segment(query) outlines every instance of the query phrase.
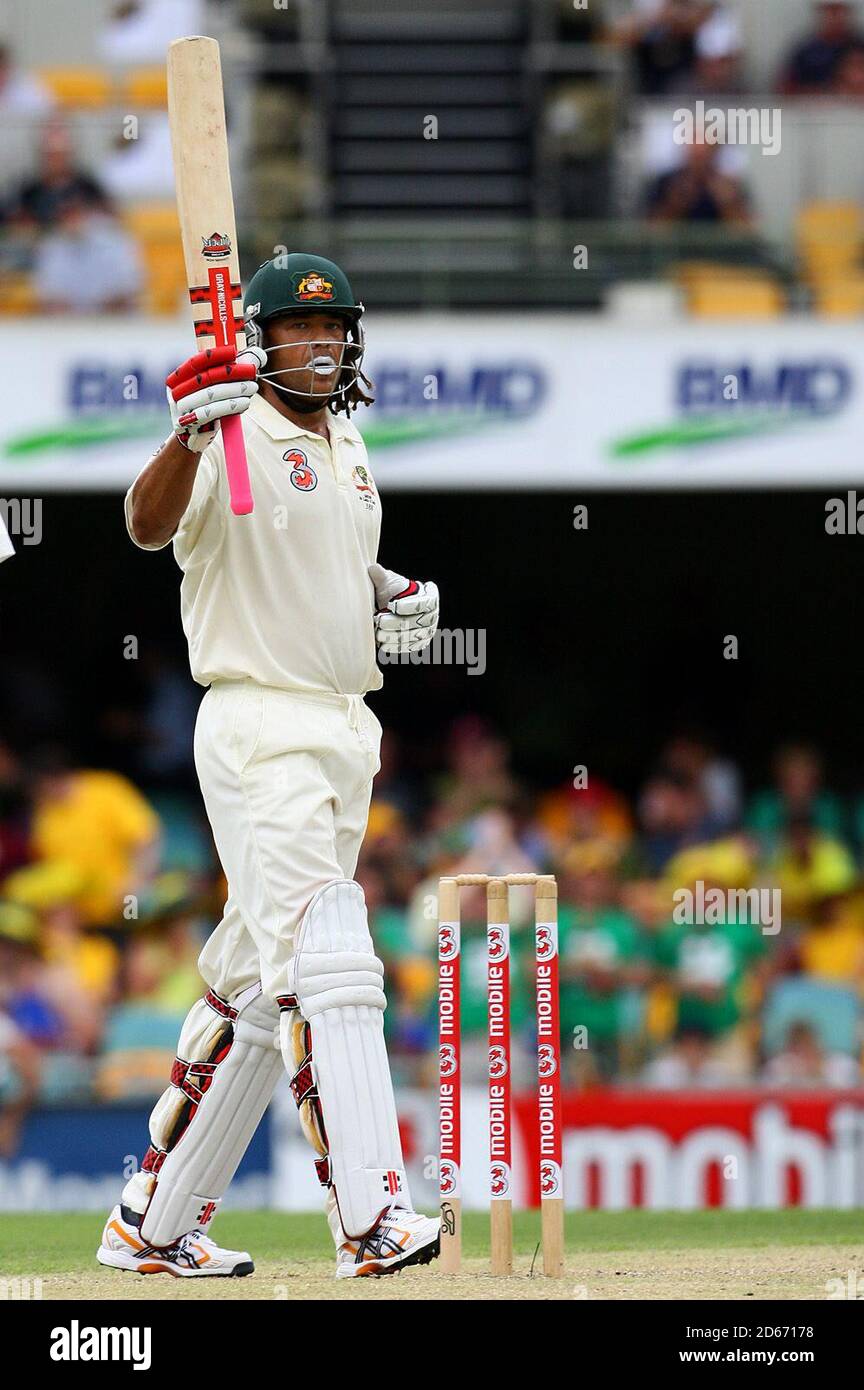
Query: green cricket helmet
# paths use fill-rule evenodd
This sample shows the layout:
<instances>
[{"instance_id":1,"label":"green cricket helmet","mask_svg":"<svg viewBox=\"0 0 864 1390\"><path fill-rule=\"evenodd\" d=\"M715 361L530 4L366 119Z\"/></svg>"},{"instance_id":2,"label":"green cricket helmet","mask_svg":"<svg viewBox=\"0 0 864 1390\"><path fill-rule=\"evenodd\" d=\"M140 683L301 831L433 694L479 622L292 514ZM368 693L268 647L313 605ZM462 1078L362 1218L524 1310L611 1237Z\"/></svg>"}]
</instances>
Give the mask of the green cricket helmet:
<instances>
[{"instance_id":1,"label":"green cricket helmet","mask_svg":"<svg viewBox=\"0 0 864 1390\"><path fill-rule=\"evenodd\" d=\"M349 411L362 401L368 405L372 401L359 388L358 381L371 385L360 369L366 344L360 319L365 308L354 296L349 280L339 266L324 257L300 252L280 255L260 266L247 286L245 317L247 343L262 347L263 325L270 319L287 314L332 311L346 320L346 342L340 345L340 370L336 387L327 402L334 411ZM261 379L269 381L277 389L291 397L293 406L300 411L321 409L322 397L295 391L272 378L310 369L303 367L260 373ZM311 356L309 365L315 370L327 371L328 359L324 354L319 358ZM269 349L270 354L279 351L278 347Z\"/></svg>"}]
</instances>

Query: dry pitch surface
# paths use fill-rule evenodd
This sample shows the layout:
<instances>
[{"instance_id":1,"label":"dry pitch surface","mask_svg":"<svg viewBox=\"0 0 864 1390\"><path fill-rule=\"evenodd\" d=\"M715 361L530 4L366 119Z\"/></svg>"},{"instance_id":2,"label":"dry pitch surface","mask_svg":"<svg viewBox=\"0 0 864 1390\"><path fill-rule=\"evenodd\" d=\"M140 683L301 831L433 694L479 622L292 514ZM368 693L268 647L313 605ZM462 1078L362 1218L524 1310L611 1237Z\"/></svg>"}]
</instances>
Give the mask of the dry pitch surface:
<instances>
[{"instance_id":1,"label":"dry pitch surface","mask_svg":"<svg viewBox=\"0 0 864 1390\"><path fill-rule=\"evenodd\" d=\"M538 1253L533 1274L538 1223L534 1214L517 1215L515 1273L510 1279L494 1279L488 1274L487 1221L479 1214L466 1219L464 1273L456 1278L438 1275L435 1264L381 1280L335 1281L323 1218L279 1213L225 1213L213 1233L228 1246L249 1249L256 1261L256 1274L243 1280L179 1280L164 1276L140 1276L101 1269L92 1258L101 1228L101 1218L80 1214L0 1215L0 1278L41 1278L45 1299L146 1301L152 1299L359 1300L528 1300L827 1299L836 1280L858 1279L864 1291L864 1213L827 1211L657 1213L653 1212L588 1213L567 1215L567 1275L561 1282L544 1279Z\"/></svg>"}]
</instances>

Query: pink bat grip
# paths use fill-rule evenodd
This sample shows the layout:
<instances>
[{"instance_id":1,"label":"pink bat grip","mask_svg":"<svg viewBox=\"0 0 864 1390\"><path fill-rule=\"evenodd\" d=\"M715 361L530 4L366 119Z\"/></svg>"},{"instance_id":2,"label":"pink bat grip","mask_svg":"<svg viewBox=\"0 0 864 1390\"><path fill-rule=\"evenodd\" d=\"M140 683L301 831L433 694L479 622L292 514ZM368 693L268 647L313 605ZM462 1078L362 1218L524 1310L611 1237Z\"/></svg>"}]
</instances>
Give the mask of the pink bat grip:
<instances>
[{"instance_id":1,"label":"pink bat grip","mask_svg":"<svg viewBox=\"0 0 864 1390\"><path fill-rule=\"evenodd\" d=\"M221 424L230 496L230 503L233 514L239 516L251 514L254 506L251 489L241 420L239 416L227 416L222 419Z\"/></svg>"}]
</instances>

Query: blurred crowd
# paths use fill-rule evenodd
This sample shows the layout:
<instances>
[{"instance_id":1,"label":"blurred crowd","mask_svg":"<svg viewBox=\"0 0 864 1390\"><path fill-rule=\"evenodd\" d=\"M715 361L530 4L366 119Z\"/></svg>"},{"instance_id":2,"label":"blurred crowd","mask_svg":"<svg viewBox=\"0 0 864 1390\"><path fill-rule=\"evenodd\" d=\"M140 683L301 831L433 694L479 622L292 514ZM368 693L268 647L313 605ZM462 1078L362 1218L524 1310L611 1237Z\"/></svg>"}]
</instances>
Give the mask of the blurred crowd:
<instances>
[{"instance_id":1,"label":"blurred crowd","mask_svg":"<svg viewBox=\"0 0 864 1390\"><path fill-rule=\"evenodd\" d=\"M631 54L636 88L644 95L743 95L747 90L744 37L736 8L723 0L632 0L628 15L612 28L612 37ZM857 0L813 0L810 22L805 32L794 34L790 28L788 48L776 76L774 88L779 94L863 98L862 69L864 65L864 25Z\"/></svg>"},{"instance_id":2,"label":"blurred crowd","mask_svg":"<svg viewBox=\"0 0 864 1390\"><path fill-rule=\"evenodd\" d=\"M27 71L19 65L13 47L0 36L0 112L5 134L0 181L0 270L23 309L56 314L106 313L142 309L175 312L183 285L179 270L167 299L146 293L151 276L151 251L171 249L177 238L176 223L157 227L158 246L154 249L132 212L138 208L167 210L174 198L173 168L166 104L164 65L168 43L179 35L205 32L205 0L121 0L94 21L92 66Z\"/></svg>"},{"instance_id":3,"label":"blurred crowd","mask_svg":"<svg viewBox=\"0 0 864 1390\"><path fill-rule=\"evenodd\" d=\"M436 771L418 777L395 737L386 737L358 878L364 886L376 948L386 963L389 1001L386 1023L396 1076L401 1084L431 1085L435 1069L437 879L453 872L554 872L560 888L562 1058L568 1085L622 1084L678 1089L750 1085L820 1087L859 1085L864 964L864 797L841 797L828 785L818 751L803 745L777 750L770 782L748 793L740 769L697 735L680 733L666 745L635 796L627 797L586 768L558 786L532 787L515 774L505 738L473 714L452 725ZM0 740L0 1151L10 1151L21 1116L37 1097L47 1103L96 1098L114 1102L161 1091L182 1019L202 990L195 960L218 918L226 890L196 794L180 781L155 777L143 791L124 773L74 766L56 746L19 751ZM463 1018L466 1074L479 1084L485 1069L485 901L482 888L463 894ZM532 1072L532 890L512 890L514 1067L517 1083L529 1084ZM726 895L729 910L681 913L681 889ZM782 910L767 922L739 889L778 889Z\"/></svg>"},{"instance_id":4,"label":"blurred crowd","mask_svg":"<svg viewBox=\"0 0 864 1390\"><path fill-rule=\"evenodd\" d=\"M65 313L128 311L177 312L184 274L176 250L172 166L164 87L164 54L169 40L180 33L210 32L214 22L262 25L269 8L247 0L216 7L199 0L123 0L94 28L92 68L26 70L0 35L0 114L7 132L0 185L0 265L7 311ZM654 127L647 105L719 100L727 106L749 98L823 98L864 105L864 17L860 0L814 0L803 29L790 24L788 44L772 80L755 94L739 6L734 0L642 0L577 7L563 0L547 0L558 16L555 32L560 49L596 48L592 62L551 63L544 77L542 125L550 215L609 218L633 215L664 224L735 224L746 229L757 221L752 190L745 149L713 140L674 144L666 111ZM263 72L252 93L249 165L263 169L297 215L319 216L323 172L303 144L310 97L292 67L290 83ZM279 36L296 39L296 0L285 0L270 17ZM636 189L624 195L622 172L637 159Z\"/></svg>"}]
</instances>

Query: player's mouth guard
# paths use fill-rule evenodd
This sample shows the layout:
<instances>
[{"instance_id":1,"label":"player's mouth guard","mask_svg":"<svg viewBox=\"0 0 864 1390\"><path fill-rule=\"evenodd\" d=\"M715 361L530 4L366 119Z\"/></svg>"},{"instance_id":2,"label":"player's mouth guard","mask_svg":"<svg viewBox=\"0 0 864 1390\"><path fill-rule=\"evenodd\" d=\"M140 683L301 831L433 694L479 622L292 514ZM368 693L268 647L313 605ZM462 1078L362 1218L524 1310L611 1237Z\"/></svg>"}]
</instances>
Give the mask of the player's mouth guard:
<instances>
[{"instance_id":1,"label":"player's mouth guard","mask_svg":"<svg viewBox=\"0 0 864 1390\"><path fill-rule=\"evenodd\" d=\"M283 1055L305 1132L319 1155L315 1165L320 1181L334 1192L340 1223L346 1238L365 1237L389 1205L411 1208L383 1030L383 965L375 956L368 926L363 890L356 882L338 879L315 894L298 929L295 957L290 966L289 991L277 998L281 1009L280 1032Z\"/></svg>"},{"instance_id":2,"label":"player's mouth guard","mask_svg":"<svg viewBox=\"0 0 864 1390\"><path fill-rule=\"evenodd\" d=\"M298 386L285 385L275 380L276 377L301 373L306 374L311 371L315 376L331 376L337 372L347 372L352 373L349 380L339 383L339 392L346 390L359 378L359 366L350 366L343 363L345 344L343 340L315 341L315 346L320 347L331 344L340 350L334 355L325 353L311 354L312 342L293 344L280 344L267 350L268 362L272 354L284 347L307 346L311 351L306 363L300 366L280 369L260 373L258 377L271 383L277 390L286 391L296 395L312 395L316 393L304 391Z\"/></svg>"}]
</instances>

